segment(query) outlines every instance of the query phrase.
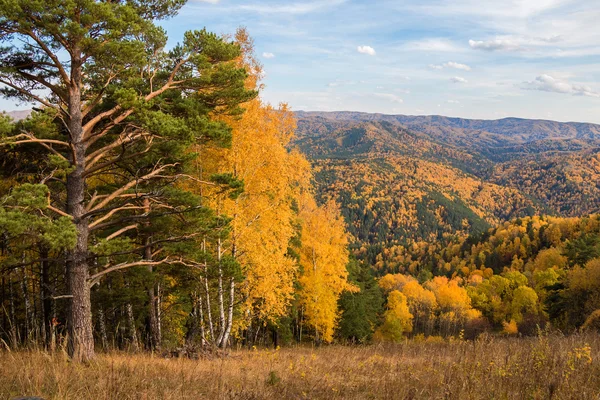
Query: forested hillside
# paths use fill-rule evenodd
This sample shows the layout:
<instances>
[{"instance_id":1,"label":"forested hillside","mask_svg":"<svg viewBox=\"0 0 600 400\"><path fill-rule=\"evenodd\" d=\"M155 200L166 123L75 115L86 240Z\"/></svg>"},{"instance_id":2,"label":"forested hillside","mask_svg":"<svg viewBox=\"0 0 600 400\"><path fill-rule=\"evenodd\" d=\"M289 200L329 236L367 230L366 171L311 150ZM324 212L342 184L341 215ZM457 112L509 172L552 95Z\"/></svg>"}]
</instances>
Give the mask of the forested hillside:
<instances>
[{"instance_id":1,"label":"forested hillside","mask_svg":"<svg viewBox=\"0 0 600 400\"><path fill-rule=\"evenodd\" d=\"M600 304L596 299L600 289L596 284L600 253L600 221L597 214L600 203L600 163L598 126L512 119L496 121L475 121L436 117L413 117L342 113L300 113L297 144L313 162L320 198L339 201L350 232L353 236L352 251L379 279L378 284L388 302L381 323L374 333L375 339L397 341L407 334L475 337L485 331L530 334L549 325L566 331L596 325ZM342 302L343 314L340 335L358 339L360 332L344 324L345 320L359 321L354 310ZM366 310L362 313L364 319L375 312ZM377 304L376 297L371 296L371 304Z\"/></svg>"},{"instance_id":2,"label":"forested hillside","mask_svg":"<svg viewBox=\"0 0 600 400\"><path fill-rule=\"evenodd\" d=\"M438 241L455 234L464 235L483 232L503 221L519 217L538 215L581 216L599 212L600 205L600 125L511 119L492 121L467 120L434 116L416 117L355 113L316 113L298 112L298 138L295 143L313 162L321 197L339 201L351 232L356 239L355 246L357 256L375 265L377 255L391 246Z\"/></svg>"}]
</instances>

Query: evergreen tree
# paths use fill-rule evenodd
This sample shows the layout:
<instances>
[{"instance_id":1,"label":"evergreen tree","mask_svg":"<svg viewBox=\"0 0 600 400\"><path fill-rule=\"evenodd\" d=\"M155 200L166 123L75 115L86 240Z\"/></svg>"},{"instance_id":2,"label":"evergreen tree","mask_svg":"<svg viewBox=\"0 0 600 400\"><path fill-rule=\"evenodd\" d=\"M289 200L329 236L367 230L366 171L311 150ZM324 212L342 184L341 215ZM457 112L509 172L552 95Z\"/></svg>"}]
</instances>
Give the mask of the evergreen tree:
<instances>
[{"instance_id":1,"label":"evergreen tree","mask_svg":"<svg viewBox=\"0 0 600 400\"><path fill-rule=\"evenodd\" d=\"M185 0L150 0L120 1L85 0L1 0L0 5L0 39L4 44L0 58L0 91L5 97L38 105L44 112L34 118L46 123L32 125L0 138L4 145L37 145L46 152L45 167L51 202L49 210L72 221L78 234L75 246L66 256L68 290L71 297L69 317L69 350L74 359L85 361L94 357L90 288L110 272L136 266L150 266L178 261L161 244L178 242L190 236L181 225L170 234L157 238L153 232L165 232L163 224L154 224L167 215L185 215L187 211L200 209L199 201L177 191L178 181L188 178L186 163L195 156L187 150L191 144L204 140L228 141L229 129L225 123L213 121L214 113L237 114L241 112L239 104L256 95L244 87L246 72L232 61L241 54L239 47L203 30L185 33L183 42L169 51L165 50L166 34L154 22L175 15ZM142 242L128 239L128 235L139 230ZM155 254L161 254L161 260L154 260Z\"/></svg>"},{"instance_id":2,"label":"evergreen tree","mask_svg":"<svg viewBox=\"0 0 600 400\"><path fill-rule=\"evenodd\" d=\"M353 342L363 343L370 340L378 323L380 316L383 311L384 300L382 291L374 277L372 269L368 265L360 263L356 259L351 259L348 265L349 277L349 281L361 290L358 292L344 292L341 296L339 302L339 307L341 311L341 316L338 331L338 335L343 339Z\"/></svg>"}]
</instances>

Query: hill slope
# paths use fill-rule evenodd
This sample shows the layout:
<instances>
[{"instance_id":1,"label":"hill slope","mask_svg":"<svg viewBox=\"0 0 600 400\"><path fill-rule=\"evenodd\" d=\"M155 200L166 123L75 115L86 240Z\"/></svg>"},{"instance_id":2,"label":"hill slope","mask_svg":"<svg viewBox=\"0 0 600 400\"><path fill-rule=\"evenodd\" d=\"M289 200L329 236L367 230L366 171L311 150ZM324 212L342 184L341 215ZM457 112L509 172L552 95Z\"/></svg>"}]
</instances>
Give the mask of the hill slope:
<instances>
[{"instance_id":1,"label":"hill slope","mask_svg":"<svg viewBox=\"0 0 600 400\"><path fill-rule=\"evenodd\" d=\"M456 234L463 236L484 231L504 220L538 214L578 216L599 211L600 202L600 125L527 120L511 118L495 121L471 120L435 116L419 117L340 112L336 113L316 113L298 112L298 129L295 143L313 162L321 197L335 199L340 202L351 233L355 236L356 254L374 263L379 254L394 246L407 246L440 240Z\"/></svg>"}]
</instances>

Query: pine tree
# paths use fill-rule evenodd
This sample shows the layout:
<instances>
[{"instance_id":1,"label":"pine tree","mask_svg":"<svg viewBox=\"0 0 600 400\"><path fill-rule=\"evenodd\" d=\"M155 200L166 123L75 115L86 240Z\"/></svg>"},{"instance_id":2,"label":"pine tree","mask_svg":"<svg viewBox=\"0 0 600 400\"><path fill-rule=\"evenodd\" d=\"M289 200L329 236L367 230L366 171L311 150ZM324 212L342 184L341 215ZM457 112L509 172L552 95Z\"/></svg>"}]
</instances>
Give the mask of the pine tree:
<instances>
[{"instance_id":1,"label":"pine tree","mask_svg":"<svg viewBox=\"0 0 600 400\"><path fill-rule=\"evenodd\" d=\"M233 63L240 53L239 47L203 30L185 33L183 42L169 51L165 50L166 34L154 22L174 15L183 4L184 0L142 0L123 2L92 0L6 0L0 2L0 38L5 44L0 60L0 92L6 97L35 104L44 111L37 118L47 121L45 125L33 126L1 139L4 145L37 145L46 152L45 166L50 171L52 211L71 220L77 231L76 245L66 256L68 289L71 299L69 318L70 338L69 350L74 359L85 361L94 357L90 292L92 286L110 272L136 266L152 266L178 260L173 257L153 258L165 248L161 244L181 241L190 234L179 229L172 234L157 239L153 234L159 227L152 222L168 215L185 215L188 210L198 210L199 202L169 189L178 181L189 178L185 166L194 155L186 151L190 145L203 140L227 140L231 132L225 123L214 121L211 114L240 114L239 104L252 98L256 93L243 87L247 72ZM145 239L140 243L127 239L129 233L139 231Z\"/></svg>"}]
</instances>

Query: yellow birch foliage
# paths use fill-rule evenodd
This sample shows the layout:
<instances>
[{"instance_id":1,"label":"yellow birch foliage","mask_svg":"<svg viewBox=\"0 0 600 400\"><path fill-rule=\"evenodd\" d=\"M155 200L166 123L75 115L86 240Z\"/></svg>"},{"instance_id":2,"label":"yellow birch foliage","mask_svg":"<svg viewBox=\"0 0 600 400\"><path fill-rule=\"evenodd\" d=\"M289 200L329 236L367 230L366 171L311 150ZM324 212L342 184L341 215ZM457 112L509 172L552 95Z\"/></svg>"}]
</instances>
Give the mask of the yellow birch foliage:
<instances>
[{"instance_id":1,"label":"yellow birch foliage","mask_svg":"<svg viewBox=\"0 0 600 400\"><path fill-rule=\"evenodd\" d=\"M299 261L305 272L299 278L302 288L301 298L306 320L326 341L331 341L338 316L337 301L341 291L352 288L347 282L347 266L348 259L346 231L337 207L332 203L318 208L310 192L311 168L305 157L298 152L287 149L296 127L294 115L284 103L277 109L257 99L243 105L246 112L237 118L221 116L232 128L232 143L230 149L203 148L202 174L229 172L244 183L244 191L238 198L232 199L217 189L206 189L212 207L231 218L232 231L228 246L241 266L244 278L241 288L245 316L273 322L286 313L294 294L294 284L299 268L298 261L287 253L291 240L297 233L297 223L301 224L302 243ZM234 39L241 45L243 55L238 62L250 72L246 83L248 88L260 88L262 68L254 56L252 41L245 30L241 28ZM243 327L244 321L238 321L238 328ZM300 210L295 210L298 203Z\"/></svg>"},{"instance_id":2,"label":"yellow birch foliage","mask_svg":"<svg viewBox=\"0 0 600 400\"><path fill-rule=\"evenodd\" d=\"M438 304L443 311L453 311L459 313L465 312L471 308L471 300L464 288L459 286L457 280L449 280L445 277L435 277L425 285L435 294Z\"/></svg>"},{"instance_id":3,"label":"yellow birch foliage","mask_svg":"<svg viewBox=\"0 0 600 400\"><path fill-rule=\"evenodd\" d=\"M234 128L234 135L230 158L232 168L238 178L244 181L244 193L236 199L224 198L223 209L225 213L233 217L232 226L232 240L237 248L238 260L242 265L246 280L243 287L248 309L253 308L256 316L263 319L271 319L284 314L293 294L293 284L297 267L295 260L287 255L287 250L290 240L295 234L292 222L295 217L292 207L292 202L298 188L303 185L309 174L309 164L300 160L297 154L289 154L285 147L291 136L295 127L293 116L284 106L278 110L263 105L257 100L249 104L245 115Z\"/></svg>"},{"instance_id":4,"label":"yellow birch foliage","mask_svg":"<svg viewBox=\"0 0 600 400\"><path fill-rule=\"evenodd\" d=\"M410 313L407 298L404 294L397 290L393 290L388 297L388 301L387 308L384 314L384 322L375 333L374 339L378 341L386 341L399 342L402 340L404 333L412 332L412 325L413 315Z\"/></svg>"},{"instance_id":5,"label":"yellow birch foliage","mask_svg":"<svg viewBox=\"0 0 600 400\"><path fill-rule=\"evenodd\" d=\"M394 290L402 291L405 285L410 282L416 282L415 278L409 275L399 274L387 274L379 279L379 286L383 289L385 293L389 293Z\"/></svg>"},{"instance_id":6,"label":"yellow birch foliage","mask_svg":"<svg viewBox=\"0 0 600 400\"><path fill-rule=\"evenodd\" d=\"M304 318L307 325L314 328L319 338L327 342L331 341L339 317L338 304L338 298L344 290L358 290L347 282L348 273L346 268L348 261L348 241L343 220L340 215L338 206L333 201L319 207L310 195L304 195L301 199L299 215L302 224L301 235L302 242L299 252L302 274L299 280L301 286L300 303L304 313Z\"/></svg>"},{"instance_id":7,"label":"yellow birch foliage","mask_svg":"<svg viewBox=\"0 0 600 400\"><path fill-rule=\"evenodd\" d=\"M408 304L413 315L417 315L422 318L426 318L432 315L438 306L436 298L433 292L424 288L415 280L407 283L403 286L402 292L407 298Z\"/></svg>"},{"instance_id":8,"label":"yellow birch foliage","mask_svg":"<svg viewBox=\"0 0 600 400\"><path fill-rule=\"evenodd\" d=\"M296 260L287 254L290 239L296 235L294 224L297 217L293 207L294 199L309 185L311 176L309 163L300 153L288 151L287 147L294 134L296 127L294 115L284 103L276 109L257 98L243 105L246 112L239 117L219 117L232 127L232 141L230 149L202 148L203 156L202 172L206 177L213 173L230 173L245 184L243 193L234 199L216 189L204 189L211 206L219 212L232 218L231 225L232 230L228 245L232 253L241 266L244 280L240 288L244 306L243 315L273 322L286 312L294 293L294 283L298 267ZM235 38L242 48L243 55L238 62L246 67L249 74L246 84L249 89L258 88L263 69L254 57L252 41L244 29L239 29Z\"/></svg>"}]
</instances>

